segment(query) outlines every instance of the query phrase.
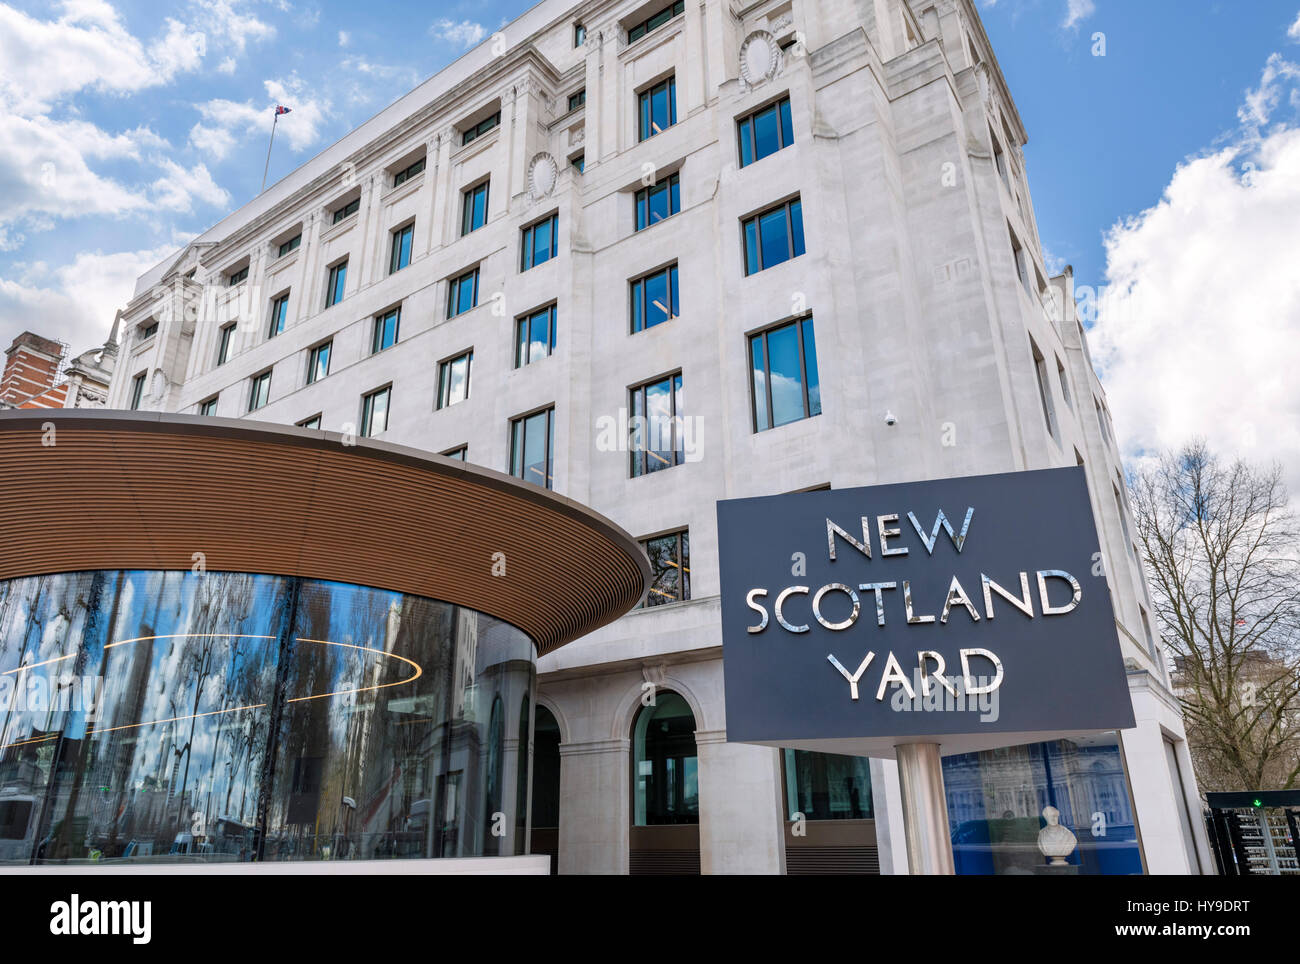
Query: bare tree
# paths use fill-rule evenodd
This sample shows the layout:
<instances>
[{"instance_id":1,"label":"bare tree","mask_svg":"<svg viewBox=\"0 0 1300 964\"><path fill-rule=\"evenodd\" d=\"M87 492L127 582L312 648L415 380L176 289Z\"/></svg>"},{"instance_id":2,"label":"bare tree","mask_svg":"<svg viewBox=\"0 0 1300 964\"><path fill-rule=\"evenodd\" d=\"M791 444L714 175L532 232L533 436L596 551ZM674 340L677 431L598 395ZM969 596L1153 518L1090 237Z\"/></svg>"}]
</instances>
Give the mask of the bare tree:
<instances>
[{"instance_id":1,"label":"bare tree","mask_svg":"<svg viewBox=\"0 0 1300 964\"><path fill-rule=\"evenodd\" d=\"M1300 773L1300 542L1279 466L1259 467L1237 460L1227 464L1211 453L1203 440L1195 440L1176 452L1166 453L1131 481L1133 511L1151 578L1156 611L1171 649L1176 653L1176 682L1181 698L1198 781L1204 790L1294 788Z\"/></svg>"}]
</instances>

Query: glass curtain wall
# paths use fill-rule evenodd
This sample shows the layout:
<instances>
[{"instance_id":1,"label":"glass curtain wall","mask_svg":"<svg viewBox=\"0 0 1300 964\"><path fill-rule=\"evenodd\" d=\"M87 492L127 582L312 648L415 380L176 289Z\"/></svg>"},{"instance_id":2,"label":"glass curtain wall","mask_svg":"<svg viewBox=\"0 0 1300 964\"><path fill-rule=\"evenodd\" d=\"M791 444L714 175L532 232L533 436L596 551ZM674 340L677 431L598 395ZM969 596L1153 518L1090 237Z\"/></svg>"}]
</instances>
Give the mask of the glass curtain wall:
<instances>
[{"instance_id":1,"label":"glass curtain wall","mask_svg":"<svg viewBox=\"0 0 1300 964\"><path fill-rule=\"evenodd\" d=\"M527 746L505 735L527 732L535 676L533 646L521 631L490 617L452 604L351 585L251 574L174 572L87 572L0 581L0 861L7 864L365 859L519 853L527 810L507 787L527 778Z\"/></svg>"}]
</instances>

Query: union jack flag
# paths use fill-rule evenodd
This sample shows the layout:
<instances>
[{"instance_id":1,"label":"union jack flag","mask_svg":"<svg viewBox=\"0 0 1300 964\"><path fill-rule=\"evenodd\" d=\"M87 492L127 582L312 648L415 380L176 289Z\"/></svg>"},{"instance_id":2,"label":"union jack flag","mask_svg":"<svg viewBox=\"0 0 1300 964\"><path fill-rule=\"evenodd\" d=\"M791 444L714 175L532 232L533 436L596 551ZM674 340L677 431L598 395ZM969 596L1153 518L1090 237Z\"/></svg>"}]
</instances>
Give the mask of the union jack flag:
<instances>
[{"instance_id":1,"label":"union jack flag","mask_svg":"<svg viewBox=\"0 0 1300 964\"><path fill-rule=\"evenodd\" d=\"M275 116L279 116L281 115L290 113L291 109L287 107L280 105L276 105Z\"/></svg>"}]
</instances>

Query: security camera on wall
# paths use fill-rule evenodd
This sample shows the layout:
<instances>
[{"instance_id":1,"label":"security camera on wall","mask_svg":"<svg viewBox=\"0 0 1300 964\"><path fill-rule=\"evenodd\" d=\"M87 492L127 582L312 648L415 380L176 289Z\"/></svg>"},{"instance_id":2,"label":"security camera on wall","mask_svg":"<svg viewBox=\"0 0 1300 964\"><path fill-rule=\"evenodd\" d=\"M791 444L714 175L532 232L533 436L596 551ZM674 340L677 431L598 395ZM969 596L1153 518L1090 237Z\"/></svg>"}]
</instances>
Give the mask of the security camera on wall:
<instances>
[{"instance_id":1,"label":"security camera on wall","mask_svg":"<svg viewBox=\"0 0 1300 964\"><path fill-rule=\"evenodd\" d=\"M895 425L897 421L896 417L891 411L887 411L884 416L885 424L891 427Z\"/></svg>"}]
</instances>

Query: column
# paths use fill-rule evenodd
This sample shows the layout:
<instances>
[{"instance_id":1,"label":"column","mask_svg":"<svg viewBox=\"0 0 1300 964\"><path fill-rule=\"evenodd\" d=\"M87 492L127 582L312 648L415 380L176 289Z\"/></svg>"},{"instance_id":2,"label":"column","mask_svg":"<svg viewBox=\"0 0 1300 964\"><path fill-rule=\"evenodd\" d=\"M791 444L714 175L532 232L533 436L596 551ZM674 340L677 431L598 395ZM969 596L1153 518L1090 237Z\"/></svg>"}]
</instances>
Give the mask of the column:
<instances>
[{"instance_id":1,"label":"column","mask_svg":"<svg viewBox=\"0 0 1300 964\"><path fill-rule=\"evenodd\" d=\"M701 872L705 874L781 874L784 869L784 826L782 808L779 751L769 747L726 742L725 730L695 731L698 764Z\"/></svg>"},{"instance_id":2,"label":"column","mask_svg":"<svg viewBox=\"0 0 1300 964\"><path fill-rule=\"evenodd\" d=\"M627 874L629 870L630 826L630 739L625 738L582 743L561 743L561 794L559 840L559 874Z\"/></svg>"},{"instance_id":3,"label":"column","mask_svg":"<svg viewBox=\"0 0 1300 964\"><path fill-rule=\"evenodd\" d=\"M441 169L440 136L436 133L426 141L426 153L424 181L419 190L416 209L417 237L423 246L416 245L412 253L412 262L431 253L437 248L437 237L434 226L438 211L435 205L437 193L438 174Z\"/></svg>"}]
</instances>

